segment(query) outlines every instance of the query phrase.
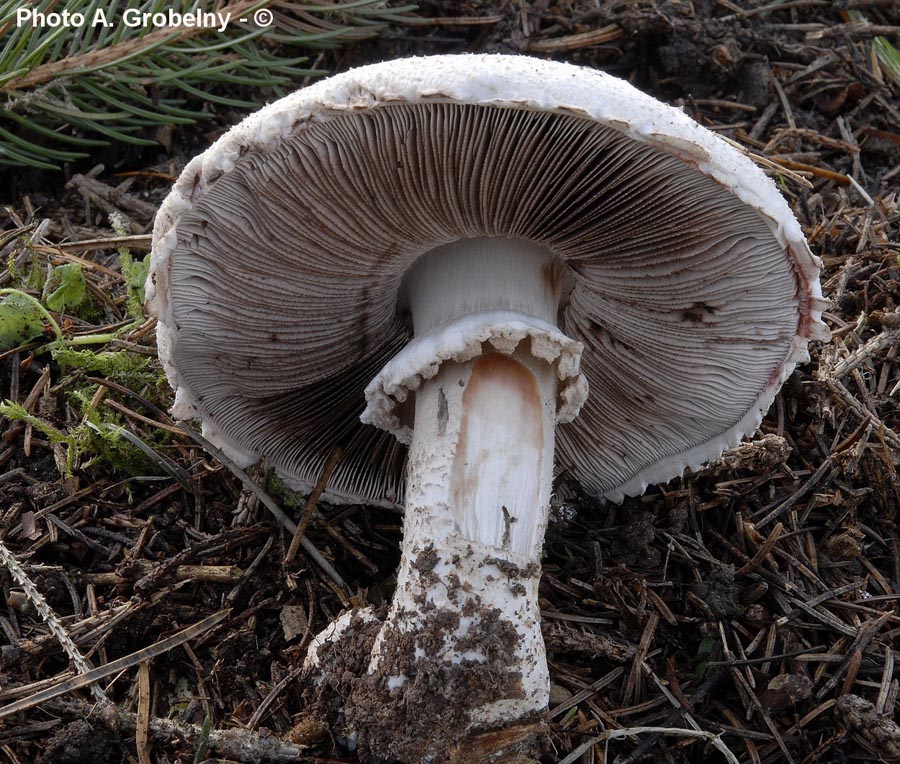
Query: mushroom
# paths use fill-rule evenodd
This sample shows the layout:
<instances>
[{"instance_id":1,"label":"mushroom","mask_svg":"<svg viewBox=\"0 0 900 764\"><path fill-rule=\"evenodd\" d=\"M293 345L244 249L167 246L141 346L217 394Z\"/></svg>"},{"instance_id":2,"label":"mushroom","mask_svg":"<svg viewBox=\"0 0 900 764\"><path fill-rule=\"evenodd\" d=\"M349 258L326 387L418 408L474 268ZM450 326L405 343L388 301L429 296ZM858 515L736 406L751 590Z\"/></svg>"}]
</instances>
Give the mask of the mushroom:
<instances>
[{"instance_id":1,"label":"mushroom","mask_svg":"<svg viewBox=\"0 0 900 764\"><path fill-rule=\"evenodd\" d=\"M785 200L750 159L684 115L606 74L569 65L514 56L462 55L406 59L351 70L298 91L249 117L188 164L157 216L147 295L157 320L160 357L175 393L174 415L202 420L205 436L245 466L263 456L295 488L312 486L336 444L345 453L330 482L331 497L406 507L397 591L373 647L370 664L346 701L346 720L378 759L428 763L473 734L539 719L550 692L537 597L541 552L555 468L598 497L618 501L702 465L756 430L780 386L807 353L808 340L826 338L817 260Z\"/></svg>"}]
</instances>

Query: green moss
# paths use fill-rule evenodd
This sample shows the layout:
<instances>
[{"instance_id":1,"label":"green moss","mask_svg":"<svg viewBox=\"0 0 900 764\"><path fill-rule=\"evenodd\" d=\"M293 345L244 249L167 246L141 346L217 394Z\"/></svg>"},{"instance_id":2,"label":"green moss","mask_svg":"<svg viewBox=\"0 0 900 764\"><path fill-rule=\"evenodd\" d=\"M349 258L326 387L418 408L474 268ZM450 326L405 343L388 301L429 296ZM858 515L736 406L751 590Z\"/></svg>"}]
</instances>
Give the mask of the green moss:
<instances>
[{"instance_id":1,"label":"green moss","mask_svg":"<svg viewBox=\"0 0 900 764\"><path fill-rule=\"evenodd\" d=\"M65 443L71 445L72 441L69 435L56 428L44 420L30 413L20 404L8 400L0 405L0 414L11 421L21 421L31 425L35 429L46 437L52 443Z\"/></svg>"},{"instance_id":2,"label":"green moss","mask_svg":"<svg viewBox=\"0 0 900 764\"><path fill-rule=\"evenodd\" d=\"M111 378L127 380L140 378L148 375L138 375L138 372L145 370L150 361L150 357L127 351L103 351L79 350L69 347L62 346L54 348L51 352L52 356L60 365L63 371L78 369L89 372L98 373Z\"/></svg>"},{"instance_id":3,"label":"green moss","mask_svg":"<svg viewBox=\"0 0 900 764\"><path fill-rule=\"evenodd\" d=\"M87 419L63 432L44 419L30 413L21 405L10 401L0 404L0 414L11 421L21 421L29 424L52 443L66 445L66 475L71 476L76 468L102 465L105 470L127 475L140 475L147 469L149 461L140 450L121 437L119 431L110 427L108 421L102 421L98 412L86 405L84 409Z\"/></svg>"},{"instance_id":4,"label":"green moss","mask_svg":"<svg viewBox=\"0 0 900 764\"><path fill-rule=\"evenodd\" d=\"M269 470L266 475L265 482L265 491L289 514L303 509L308 501L305 495L295 491L287 486L279 476L273 470Z\"/></svg>"}]
</instances>

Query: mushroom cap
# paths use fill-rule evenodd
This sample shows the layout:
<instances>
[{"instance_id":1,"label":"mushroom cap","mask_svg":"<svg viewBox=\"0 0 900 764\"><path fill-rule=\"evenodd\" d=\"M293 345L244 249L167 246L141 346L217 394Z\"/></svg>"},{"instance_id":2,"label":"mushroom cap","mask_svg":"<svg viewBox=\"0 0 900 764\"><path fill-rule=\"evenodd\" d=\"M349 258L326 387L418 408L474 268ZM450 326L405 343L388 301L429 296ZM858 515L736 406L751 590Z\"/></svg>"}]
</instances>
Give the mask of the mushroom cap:
<instances>
[{"instance_id":1,"label":"mushroom cap","mask_svg":"<svg viewBox=\"0 0 900 764\"><path fill-rule=\"evenodd\" d=\"M244 465L264 456L291 484L302 488L314 484L335 444L345 451L329 485L333 497L401 504L404 449L391 435L359 423L366 385L413 336L396 303L404 272L421 254L455 239L487 236L525 239L547 247L568 266L576 281L559 314L559 329L585 346L581 365L591 392L577 420L557 427L556 468L579 480L588 491L617 501L703 464L757 429L781 384L807 354L808 340L826 337L818 260L810 251L797 221L774 185L750 159L681 112L602 72L520 56L451 55L401 60L363 67L318 82L264 108L241 122L188 164L157 214L147 289L149 311L158 318L159 355L176 396L173 414L202 420L207 437Z\"/></svg>"}]
</instances>

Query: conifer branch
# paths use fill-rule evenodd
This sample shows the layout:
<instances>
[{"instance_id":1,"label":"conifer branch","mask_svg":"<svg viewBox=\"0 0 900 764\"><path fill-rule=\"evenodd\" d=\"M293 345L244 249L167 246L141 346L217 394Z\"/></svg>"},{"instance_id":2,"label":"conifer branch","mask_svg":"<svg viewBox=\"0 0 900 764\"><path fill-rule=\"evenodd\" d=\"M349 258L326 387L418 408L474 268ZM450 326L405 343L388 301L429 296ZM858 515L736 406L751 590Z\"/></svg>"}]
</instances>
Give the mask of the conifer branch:
<instances>
[{"instance_id":1,"label":"conifer branch","mask_svg":"<svg viewBox=\"0 0 900 764\"><path fill-rule=\"evenodd\" d=\"M210 116L209 103L251 109L255 104L240 93L266 88L277 98L301 78L325 73L304 67L310 49L332 48L378 34L390 23L403 23L412 7L376 0L347 0L331 3L242 0L223 2L145 0L130 8L139 14L212 12L231 15L225 28L185 24L151 28L123 24L121 5L112 0L72 0L64 5L70 15L81 13L87 21L80 26L57 27L15 23L23 0L0 0L0 165L58 168L62 163L85 157L88 149L114 142L156 146L152 128L168 124L189 124ZM37 0L27 6L36 14L48 14L62 10L57 0ZM272 24L257 29L251 17L261 10L271 11ZM99 8L111 24L90 23Z\"/></svg>"}]
</instances>

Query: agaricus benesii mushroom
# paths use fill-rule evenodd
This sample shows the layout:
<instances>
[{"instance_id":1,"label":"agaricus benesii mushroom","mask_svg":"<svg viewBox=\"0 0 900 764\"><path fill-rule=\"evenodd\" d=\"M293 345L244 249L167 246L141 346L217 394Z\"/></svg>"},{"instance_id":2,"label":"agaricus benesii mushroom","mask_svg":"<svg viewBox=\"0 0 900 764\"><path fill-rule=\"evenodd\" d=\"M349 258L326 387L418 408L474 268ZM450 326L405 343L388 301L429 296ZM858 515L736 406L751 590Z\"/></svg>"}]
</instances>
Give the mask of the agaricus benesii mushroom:
<instances>
[{"instance_id":1,"label":"agaricus benesii mushroom","mask_svg":"<svg viewBox=\"0 0 900 764\"><path fill-rule=\"evenodd\" d=\"M474 731L500 728L537 715L548 705L548 679L537 598L541 551L555 466L593 493L615 501L702 465L755 430L783 381L807 354L807 340L825 337L818 267L798 224L772 182L745 156L681 113L600 72L523 57L466 55L409 59L363 67L314 84L251 115L188 164L157 216L148 289L150 311L159 318L159 354L176 395L174 415L201 419L206 436L245 466L263 455L294 487L313 485L335 445L345 450L329 486L333 497L405 506L402 558L394 601L377 637L359 695L348 699L347 719L377 758L430 762Z\"/></svg>"}]
</instances>

